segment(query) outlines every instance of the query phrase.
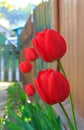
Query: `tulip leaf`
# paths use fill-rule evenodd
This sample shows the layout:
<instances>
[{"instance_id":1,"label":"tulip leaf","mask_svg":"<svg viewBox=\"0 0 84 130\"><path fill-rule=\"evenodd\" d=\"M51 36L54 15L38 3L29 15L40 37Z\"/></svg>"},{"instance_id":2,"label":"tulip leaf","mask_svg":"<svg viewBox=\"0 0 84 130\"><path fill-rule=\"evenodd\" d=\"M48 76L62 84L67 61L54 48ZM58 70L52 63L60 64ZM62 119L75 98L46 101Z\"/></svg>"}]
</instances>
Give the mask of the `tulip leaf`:
<instances>
[{"instance_id":1,"label":"tulip leaf","mask_svg":"<svg viewBox=\"0 0 84 130\"><path fill-rule=\"evenodd\" d=\"M16 113L14 113L10 108L8 112L8 113L11 121L12 121L17 128L19 127L20 129L21 130L25 130L29 129L30 130L34 130L33 127L29 124L30 123L21 118L16 115ZM8 125L6 122L7 127L6 125L7 129L11 124L11 123L12 122L8 122ZM11 130L11 128L8 129ZM17 130L18 130L19 129L17 129Z\"/></svg>"},{"instance_id":2,"label":"tulip leaf","mask_svg":"<svg viewBox=\"0 0 84 130\"><path fill-rule=\"evenodd\" d=\"M10 120L11 120L16 124L20 126L22 126L22 121L20 117L16 115L16 113L10 109L8 109L8 113Z\"/></svg>"},{"instance_id":3,"label":"tulip leaf","mask_svg":"<svg viewBox=\"0 0 84 130\"><path fill-rule=\"evenodd\" d=\"M53 125L56 125L54 126L58 128L58 124L56 118L57 120L57 116L56 113L53 108L52 106L45 104L45 110L50 121L53 122Z\"/></svg>"},{"instance_id":4,"label":"tulip leaf","mask_svg":"<svg viewBox=\"0 0 84 130\"><path fill-rule=\"evenodd\" d=\"M37 117L38 119L38 115L36 114L36 110L34 106L30 103L26 103L25 107L22 113L24 119L26 116L26 118L30 118L32 120L30 122L33 128L36 130L38 129L39 130L39 125Z\"/></svg>"},{"instance_id":5,"label":"tulip leaf","mask_svg":"<svg viewBox=\"0 0 84 130\"><path fill-rule=\"evenodd\" d=\"M23 112L23 116L24 114L27 118L30 117L31 119L31 125L33 126L34 130L38 130L36 129L41 130L46 129L47 130L51 130L51 125L49 124L49 120L48 120L46 115L45 114L42 110L42 107L37 103L33 104L35 105L30 104L26 104L26 106Z\"/></svg>"},{"instance_id":6,"label":"tulip leaf","mask_svg":"<svg viewBox=\"0 0 84 130\"><path fill-rule=\"evenodd\" d=\"M10 121L6 121L5 124L5 128L9 130L21 130L21 127L18 126Z\"/></svg>"},{"instance_id":7,"label":"tulip leaf","mask_svg":"<svg viewBox=\"0 0 84 130\"><path fill-rule=\"evenodd\" d=\"M23 123L24 125L24 130L36 130L30 125L32 124L28 124L30 123L24 121Z\"/></svg>"},{"instance_id":8,"label":"tulip leaf","mask_svg":"<svg viewBox=\"0 0 84 130\"><path fill-rule=\"evenodd\" d=\"M19 97L22 103L24 104L26 101L26 97L25 93L21 90L19 93Z\"/></svg>"},{"instance_id":9,"label":"tulip leaf","mask_svg":"<svg viewBox=\"0 0 84 130\"><path fill-rule=\"evenodd\" d=\"M8 111L9 119L12 120L10 121L14 123L15 127L20 128L22 128L19 130L28 130L26 129L33 130L57 130L55 129L60 130L62 130L62 125L60 117L58 117L57 114L56 116L52 106L47 105L44 103L45 104L40 104L37 102L32 103L34 104L30 103L26 103L23 107L23 104L21 108L20 106L21 113L20 117L17 115L18 114L9 109ZM9 129L7 130L11 130L13 129Z\"/></svg>"},{"instance_id":10,"label":"tulip leaf","mask_svg":"<svg viewBox=\"0 0 84 130\"><path fill-rule=\"evenodd\" d=\"M60 116L57 117L58 126L58 130L62 130L62 124Z\"/></svg>"}]
</instances>

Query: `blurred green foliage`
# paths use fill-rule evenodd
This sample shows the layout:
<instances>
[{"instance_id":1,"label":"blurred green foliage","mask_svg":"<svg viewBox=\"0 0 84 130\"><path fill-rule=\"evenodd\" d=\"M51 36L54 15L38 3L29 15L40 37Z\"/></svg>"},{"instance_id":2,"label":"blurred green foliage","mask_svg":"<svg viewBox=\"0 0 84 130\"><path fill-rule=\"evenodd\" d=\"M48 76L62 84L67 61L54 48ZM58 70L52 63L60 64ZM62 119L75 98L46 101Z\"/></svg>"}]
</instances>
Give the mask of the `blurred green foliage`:
<instances>
[{"instance_id":1,"label":"blurred green foliage","mask_svg":"<svg viewBox=\"0 0 84 130\"><path fill-rule=\"evenodd\" d=\"M26 96L23 90L23 89L19 83L12 83L7 90L8 92L8 101L6 105L6 111L5 115L4 120L2 118L2 126L4 127L0 129L5 130L62 130L62 125L60 117L57 115L52 106L48 105L41 101L41 102L35 100L33 103L29 102L28 103L29 99Z\"/></svg>"},{"instance_id":2,"label":"blurred green foliage","mask_svg":"<svg viewBox=\"0 0 84 130\"><path fill-rule=\"evenodd\" d=\"M5 120L5 124L4 126L6 130L16 130L14 129L21 130L62 130L62 125L60 117L56 115L56 114L51 106L45 104L44 103L42 107L39 103L35 102L33 104L31 103L26 102L25 105L21 105L20 108L20 110L21 114L19 115L10 109L8 109L8 119Z\"/></svg>"}]
</instances>

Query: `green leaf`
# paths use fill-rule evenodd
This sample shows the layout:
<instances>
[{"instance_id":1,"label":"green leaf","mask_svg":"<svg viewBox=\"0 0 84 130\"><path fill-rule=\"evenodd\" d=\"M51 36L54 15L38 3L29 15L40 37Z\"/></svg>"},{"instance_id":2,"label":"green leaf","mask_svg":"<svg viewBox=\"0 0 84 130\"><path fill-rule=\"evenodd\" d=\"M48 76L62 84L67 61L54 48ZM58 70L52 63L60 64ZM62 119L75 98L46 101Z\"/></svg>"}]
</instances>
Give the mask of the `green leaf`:
<instances>
[{"instance_id":1,"label":"green leaf","mask_svg":"<svg viewBox=\"0 0 84 130\"><path fill-rule=\"evenodd\" d=\"M26 101L26 97L25 93L21 90L19 93L19 97L22 103L24 104Z\"/></svg>"},{"instance_id":2,"label":"green leaf","mask_svg":"<svg viewBox=\"0 0 84 130\"><path fill-rule=\"evenodd\" d=\"M50 122L52 122L53 126L55 126L58 130L58 123L56 119L57 119L57 117L56 113L53 108L52 106L45 104L45 113L47 114L47 118L48 117Z\"/></svg>"},{"instance_id":3,"label":"green leaf","mask_svg":"<svg viewBox=\"0 0 84 130\"><path fill-rule=\"evenodd\" d=\"M5 124L5 128L9 130L21 130L21 127L18 126L10 121L6 121Z\"/></svg>"},{"instance_id":4,"label":"green leaf","mask_svg":"<svg viewBox=\"0 0 84 130\"><path fill-rule=\"evenodd\" d=\"M41 123L42 129L43 130L45 128L47 130L52 130L53 129L54 130L54 126L52 125L52 121L51 123L49 119L44 112L43 114L42 112L42 116L41 118L42 120L41 121L42 125ZM55 129L56 130L56 126Z\"/></svg>"},{"instance_id":5,"label":"green leaf","mask_svg":"<svg viewBox=\"0 0 84 130\"><path fill-rule=\"evenodd\" d=\"M17 115L15 112L10 109L8 109L8 113L9 119L17 125L19 126L23 126L23 124L22 119L18 116Z\"/></svg>"},{"instance_id":6,"label":"green leaf","mask_svg":"<svg viewBox=\"0 0 84 130\"><path fill-rule=\"evenodd\" d=\"M58 130L62 130L62 124L60 116L57 117L58 126Z\"/></svg>"},{"instance_id":7,"label":"green leaf","mask_svg":"<svg viewBox=\"0 0 84 130\"><path fill-rule=\"evenodd\" d=\"M27 109L29 114L31 118L31 123L35 130L42 130L39 128L41 128L40 124L40 120L38 112L33 104L28 103L27 105Z\"/></svg>"},{"instance_id":8,"label":"green leaf","mask_svg":"<svg viewBox=\"0 0 84 130\"><path fill-rule=\"evenodd\" d=\"M24 121L23 123L24 125L24 129L27 130L36 130L32 128L34 127L31 126L31 124L28 124L30 123Z\"/></svg>"},{"instance_id":9,"label":"green leaf","mask_svg":"<svg viewBox=\"0 0 84 130\"><path fill-rule=\"evenodd\" d=\"M35 104L27 103L24 108L22 116L23 114L23 117L30 118L31 118L31 124L34 129L35 130L43 130L43 125L46 130L47 130L45 126L46 126L44 121L43 118L42 113L42 109L39 104L37 108L37 104Z\"/></svg>"}]
</instances>

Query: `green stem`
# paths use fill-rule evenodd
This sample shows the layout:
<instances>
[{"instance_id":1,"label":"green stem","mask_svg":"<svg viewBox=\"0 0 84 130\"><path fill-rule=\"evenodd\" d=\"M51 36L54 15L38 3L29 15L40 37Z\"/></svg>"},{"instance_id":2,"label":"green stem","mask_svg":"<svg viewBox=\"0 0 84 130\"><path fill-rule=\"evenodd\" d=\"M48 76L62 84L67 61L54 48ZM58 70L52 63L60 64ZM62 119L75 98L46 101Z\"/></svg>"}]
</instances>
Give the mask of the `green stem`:
<instances>
[{"instance_id":1,"label":"green stem","mask_svg":"<svg viewBox=\"0 0 84 130\"><path fill-rule=\"evenodd\" d=\"M60 106L65 115L66 118L68 122L68 124L70 128L70 130L73 130L73 126L69 117L63 105L61 104L63 103L59 103Z\"/></svg>"},{"instance_id":2,"label":"green stem","mask_svg":"<svg viewBox=\"0 0 84 130\"><path fill-rule=\"evenodd\" d=\"M70 92L69 99L71 108L72 116L74 123L74 130L77 130L77 124L75 115L73 102L72 100L72 96Z\"/></svg>"},{"instance_id":3,"label":"green stem","mask_svg":"<svg viewBox=\"0 0 84 130\"><path fill-rule=\"evenodd\" d=\"M58 65L64 76L66 77L66 74L60 61L61 60L57 60Z\"/></svg>"},{"instance_id":4,"label":"green stem","mask_svg":"<svg viewBox=\"0 0 84 130\"><path fill-rule=\"evenodd\" d=\"M71 109L72 117L74 124L74 130L77 130L77 124L75 115L73 102L72 100L72 96L70 92L69 98ZM66 78L66 74L60 61L61 60L57 60L58 65L61 71Z\"/></svg>"}]
</instances>

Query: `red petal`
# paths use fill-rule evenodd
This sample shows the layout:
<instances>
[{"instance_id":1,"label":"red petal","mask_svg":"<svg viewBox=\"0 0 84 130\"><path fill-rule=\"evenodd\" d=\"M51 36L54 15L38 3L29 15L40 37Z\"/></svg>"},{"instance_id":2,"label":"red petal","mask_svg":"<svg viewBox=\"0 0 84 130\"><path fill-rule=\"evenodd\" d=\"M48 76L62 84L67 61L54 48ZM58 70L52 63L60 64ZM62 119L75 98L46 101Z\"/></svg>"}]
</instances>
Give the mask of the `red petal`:
<instances>
[{"instance_id":1,"label":"red petal","mask_svg":"<svg viewBox=\"0 0 84 130\"><path fill-rule=\"evenodd\" d=\"M49 93L48 89L49 85L48 87L48 82L50 74L50 73L54 70L50 68L50 69L43 70L38 73L38 83L41 89L41 92L42 90L47 100L47 103L50 104L49 97Z\"/></svg>"},{"instance_id":2,"label":"red petal","mask_svg":"<svg viewBox=\"0 0 84 130\"><path fill-rule=\"evenodd\" d=\"M28 62L24 61L20 63L19 66L21 72L26 73L31 71L32 69L32 64L31 64Z\"/></svg>"},{"instance_id":3,"label":"red petal","mask_svg":"<svg viewBox=\"0 0 84 130\"><path fill-rule=\"evenodd\" d=\"M43 39L42 37L42 39L38 37L38 39L34 39L33 37L32 42L37 53L44 61L49 62L50 61L47 55L46 54L45 45L44 41L45 42ZM39 35L39 34L38 33L38 35ZM39 42L39 40L40 40L40 41Z\"/></svg>"},{"instance_id":4,"label":"red petal","mask_svg":"<svg viewBox=\"0 0 84 130\"><path fill-rule=\"evenodd\" d=\"M28 97L29 96L33 96L35 93L35 89L33 85L31 84L26 84L24 88L24 90Z\"/></svg>"},{"instance_id":5,"label":"red petal","mask_svg":"<svg viewBox=\"0 0 84 130\"><path fill-rule=\"evenodd\" d=\"M45 41L46 39L45 47L46 45L46 51L47 55L49 55L51 60L59 59L60 58L65 54L66 50L66 43L63 37L60 35L55 31L51 29L46 32L46 36Z\"/></svg>"},{"instance_id":6,"label":"red petal","mask_svg":"<svg viewBox=\"0 0 84 130\"><path fill-rule=\"evenodd\" d=\"M36 60L38 57L37 53L35 52L34 48L25 48L24 51L24 56L26 60L31 61Z\"/></svg>"},{"instance_id":7,"label":"red petal","mask_svg":"<svg viewBox=\"0 0 84 130\"><path fill-rule=\"evenodd\" d=\"M46 97L45 96L43 92L38 83L37 79L35 77L34 82L36 87L40 96L41 96L42 100L47 103Z\"/></svg>"},{"instance_id":8,"label":"red petal","mask_svg":"<svg viewBox=\"0 0 84 130\"><path fill-rule=\"evenodd\" d=\"M38 39L34 39L33 37L32 42L37 53L37 54L43 58L44 58L44 53L42 52L44 52L42 48L40 46L37 40Z\"/></svg>"},{"instance_id":9,"label":"red petal","mask_svg":"<svg viewBox=\"0 0 84 130\"><path fill-rule=\"evenodd\" d=\"M48 89L48 81L50 74L53 70L51 69L47 69L45 70L39 71L38 76L38 82L42 90L47 97L48 91L47 93Z\"/></svg>"},{"instance_id":10,"label":"red petal","mask_svg":"<svg viewBox=\"0 0 84 130\"><path fill-rule=\"evenodd\" d=\"M67 80L60 72L56 71L52 73L51 74L49 78L49 89L50 97L52 101L52 104L58 103L64 101L68 96L70 92L70 88L69 84Z\"/></svg>"}]
</instances>

